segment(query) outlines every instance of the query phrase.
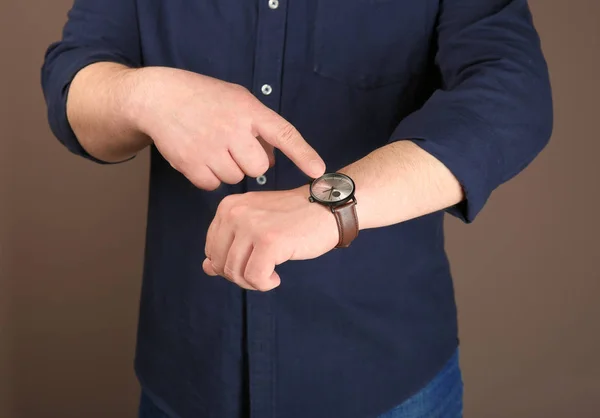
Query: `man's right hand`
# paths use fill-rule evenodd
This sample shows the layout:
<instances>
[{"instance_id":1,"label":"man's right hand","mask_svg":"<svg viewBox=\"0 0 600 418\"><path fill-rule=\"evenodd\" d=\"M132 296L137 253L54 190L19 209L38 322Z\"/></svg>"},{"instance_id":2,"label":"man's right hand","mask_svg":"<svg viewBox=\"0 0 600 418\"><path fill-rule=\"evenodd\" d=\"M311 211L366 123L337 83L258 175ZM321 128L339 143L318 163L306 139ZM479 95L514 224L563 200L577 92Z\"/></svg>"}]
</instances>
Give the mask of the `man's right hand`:
<instances>
[{"instance_id":1,"label":"man's right hand","mask_svg":"<svg viewBox=\"0 0 600 418\"><path fill-rule=\"evenodd\" d=\"M221 182L232 184L240 182L244 176L257 177L265 173L274 162L273 146L285 154L308 176L316 178L325 172L325 163L292 125L276 113L265 106L244 87L182 70L159 67L149 67L132 71L136 80L131 95L132 114L136 128L151 138L165 159L200 189L215 190Z\"/></svg>"}]
</instances>

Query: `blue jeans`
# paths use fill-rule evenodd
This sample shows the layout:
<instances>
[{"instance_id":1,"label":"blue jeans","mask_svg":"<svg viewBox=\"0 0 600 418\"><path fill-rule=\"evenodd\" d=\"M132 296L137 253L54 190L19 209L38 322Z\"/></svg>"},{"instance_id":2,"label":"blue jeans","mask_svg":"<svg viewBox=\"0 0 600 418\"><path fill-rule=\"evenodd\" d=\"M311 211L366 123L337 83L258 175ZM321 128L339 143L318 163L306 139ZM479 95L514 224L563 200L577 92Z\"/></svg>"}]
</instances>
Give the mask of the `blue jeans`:
<instances>
[{"instance_id":1,"label":"blue jeans","mask_svg":"<svg viewBox=\"0 0 600 418\"><path fill-rule=\"evenodd\" d=\"M462 377L459 365L459 356L457 351L433 380L428 383L425 387L398 406L378 417L379 418L462 418L463 399L463 386ZM156 406L146 394L142 393L139 411L139 418L169 418L169 416Z\"/></svg>"},{"instance_id":2,"label":"blue jeans","mask_svg":"<svg viewBox=\"0 0 600 418\"><path fill-rule=\"evenodd\" d=\"M461 371L459 365L459 356L458 349L441 371L421 390L396 407L380 416L379 418L462 418L463 412L463 384Z\"/></svg>"}]
</instances>

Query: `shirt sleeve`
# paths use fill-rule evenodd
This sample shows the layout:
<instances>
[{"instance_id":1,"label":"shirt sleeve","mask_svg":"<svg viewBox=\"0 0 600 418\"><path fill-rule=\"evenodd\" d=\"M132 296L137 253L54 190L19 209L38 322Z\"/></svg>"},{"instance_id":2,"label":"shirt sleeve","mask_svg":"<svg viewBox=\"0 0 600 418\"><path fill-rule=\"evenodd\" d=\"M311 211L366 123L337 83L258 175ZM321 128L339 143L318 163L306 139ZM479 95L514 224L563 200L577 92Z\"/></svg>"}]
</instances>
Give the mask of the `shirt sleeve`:
<instances>
[{"instance_id":1,"label":"shirt sleeve","mask_svg":"<svg viewBox=\"0 0 600 418\"><path fill-rule=\"evenodd\" d=\"M74 153L99 163L105 163L87 153L80 144L71 127L67 118L66 108L67 98L71 81L81 69L95 62L106 61L118 63L132 67L141 67L140 42L135 0L76 0L68 15L68 20L64 27L61 40L52 44L47 50L41 72L42 87L47 106L49 123L52 131L62 144Z\"/></svg>"},{"instance_id":2,"label":"shirt sleeve","mask_svg":"<svg viewBox=\"0 0 600 418\"><path fill-rule=\"evenodd\" d=\"M523 170L547 144L551 134L553 122L552 99L548 72L538 36L533 24L527 0L442 0L437 30L437 48L435 61L442 79L441 88L435 91L423 107L402 120L392 134L390 141L411 140L442 162L452 172L462 185L466 197L463 202L447 211L467 222L472 222L483 207L493 190Z\"/></svg>"}]
</instances>

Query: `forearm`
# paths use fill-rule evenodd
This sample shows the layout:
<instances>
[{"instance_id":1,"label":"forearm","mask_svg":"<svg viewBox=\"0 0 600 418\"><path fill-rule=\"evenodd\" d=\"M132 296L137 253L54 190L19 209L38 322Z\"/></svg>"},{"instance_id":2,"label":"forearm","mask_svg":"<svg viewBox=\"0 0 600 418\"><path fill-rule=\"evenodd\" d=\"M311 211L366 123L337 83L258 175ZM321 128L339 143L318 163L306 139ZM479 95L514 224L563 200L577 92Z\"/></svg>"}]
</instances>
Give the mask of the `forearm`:
<instances>
[{"instance_id":1,"label":"forearm","mask_svg":"<svg viewBox=\"0 0 600 418\"><path fill-rule=\"evenodd\" d=\"M357 213L361 229L381 227L398 223L447 208L460 202L464 198L461 186L456 178L442 163L410 141L398 141L380 148L358 161L339 171L350 176L356 183Z\"/></svg>"},{"instance_id":2,"label":"forearm","mask_svg":"<svg viewBox=\"0 0 600 418\"><path fill-rule=\"evenodd\" d=\"M139 70L131 69L120 64L105 62L99 62L88 66L77 73L71 84L67 101L67 114L69 122L82 147L90 154L100 160L108 162L116 162L126 160L134 155L150 143L150 139L140 131L135 122L132 96L139 83Z\"/></svg>"}]
</instances>

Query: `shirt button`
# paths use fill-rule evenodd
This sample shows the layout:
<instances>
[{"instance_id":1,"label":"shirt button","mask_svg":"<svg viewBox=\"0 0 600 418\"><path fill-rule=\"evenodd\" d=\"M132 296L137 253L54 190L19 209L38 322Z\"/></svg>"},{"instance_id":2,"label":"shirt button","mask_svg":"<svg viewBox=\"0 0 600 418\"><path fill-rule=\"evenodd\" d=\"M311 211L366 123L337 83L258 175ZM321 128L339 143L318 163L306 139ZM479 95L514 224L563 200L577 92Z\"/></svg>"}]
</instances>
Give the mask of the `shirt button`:
<instances>
[{"instance_id":1,"label":"shirt button","mask_svg":"<svg viewBox=\"0 0 600 418\"><path fill-rule=\"evenodd\" d=\"M265 84L261 87L261 91L263 94L268 96L269 95L272 93L272 87L270 85L266 84Z\"/></svg>"},{"instance_id":2,"label":"shirt button","mask_svg":"<svg viewBox=\"0 0 600 418\"><path fill-rule=\"evenodd\" d=\"M274 10L278 8L279 4L279 1L277 0L269 0L268 4L270 8Z\"/></svg>"},{"instance_id":3,"label":"shirt button","mask_svg":"<svg viewBox=\"0 0 600 418\"><path fill-rule=\"evenodd\" d=\"M256 182L261 186L266 184L267 180L266 176L262 175L256 178Z\"/></svg>"}]
</instances>

